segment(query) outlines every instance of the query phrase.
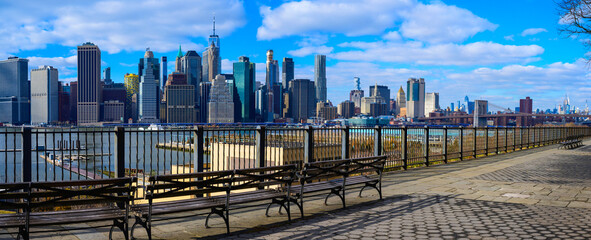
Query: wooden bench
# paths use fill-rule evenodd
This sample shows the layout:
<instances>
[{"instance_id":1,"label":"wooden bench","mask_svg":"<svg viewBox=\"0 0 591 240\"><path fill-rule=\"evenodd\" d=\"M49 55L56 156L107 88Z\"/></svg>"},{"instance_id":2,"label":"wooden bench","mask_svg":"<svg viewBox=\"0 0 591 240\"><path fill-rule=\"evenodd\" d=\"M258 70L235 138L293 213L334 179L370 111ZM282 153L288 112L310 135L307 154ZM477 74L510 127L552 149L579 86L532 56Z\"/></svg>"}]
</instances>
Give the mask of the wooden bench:
<instances>
[{"instance_id":1,"label":"wooden bench","mask_svg":"<svg viewBox=\"0 0 591 240\"><path fill-rule=\"evenodd\" d=\"M280 166L247 169L171 175L162 175L150 177L146 195L148 204L139 204L132 206L136 221L132 227L131 233L132 237L136 226L140 225L146 229L149 239L151 239L152 222L154 216L202 210L210 210L204 223L207 228L209 219L214 214L220 216L225 222L227 233L229 233L229 211L236 208L241 204L269 200L274 204L278 204L288 210L288 219L291 220L290 212L291 184L295 181L296 165L284 165ZM184 197L183 199L169 200L173 197ZM153 200L161 200L156 202Z\"/></svg>"},{"instance_id":2,"label":"wooden bench","mask_svg":"<svg viewBox=\"0 0 591 240\"><path fill-rule=\"evenodd\" d=\"M573 149L579 147L583 145L582 143L581 136L569 136L571 137L567 137L564 141L560 142L560 144L558 148L569 149Z\"/></svg>"},{"instance_id":3,"label":"wooden bench","mask_svg":"<svg viewBox=\"0 0 591 240\"><path fill-rule=\"evenodd\" d=\"M117 178L111 179L50 182L36 182L0 184L0 189L4 189L0 193L0 209L15 211L15 214L1 214L0 219L0 226L7 228L18 228L18 236L28 240L31 227L102 221L113 221L109 234L109 239L112 238L113 229L117 227L122 231L126 239L128 239L128 220L130 203L133 199L134 185L136 178ZM67 210L56 210L63 207Z\"/></svg>"},{"instance_id":4,"label":"wooden bench","mask_svg":"<svg viewBox=\"0 0 591 240\"><path fill-rule=\"evenodd\" d=\"M362 192L367 187L376 189L382 200L381 182L382 174L385 166L386 156L378 156L376 157L370 157L351 159L324 161L308 163L304 164L303 169L299 175L300 185L292 187L291 191L297 193L302 217L303 215L304 195L307 195L319 192L330 191L325 199L325 205L330 195L337 195L341 200L344 209L346 207L345 194L349 187L361 187L359 194L360 197ZM373 176L369 176L370 173L377 173Z\"/></svg>"}]
</instances>

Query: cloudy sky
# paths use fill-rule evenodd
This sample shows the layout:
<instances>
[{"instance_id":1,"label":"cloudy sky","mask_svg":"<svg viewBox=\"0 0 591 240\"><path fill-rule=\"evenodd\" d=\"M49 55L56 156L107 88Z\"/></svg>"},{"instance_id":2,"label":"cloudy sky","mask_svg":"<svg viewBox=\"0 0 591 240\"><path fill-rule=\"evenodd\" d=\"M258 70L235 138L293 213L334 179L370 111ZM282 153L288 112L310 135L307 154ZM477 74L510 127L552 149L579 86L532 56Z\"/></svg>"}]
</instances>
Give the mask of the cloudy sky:
<instances>
[{"instance_id":1,"label":"cloudy sky","mask_svg":"<svg viewBox=\"0 0 591 240\"><path fill-rule=\"evenodd\" d=\"M534 99L534 108L554 108L568 93L573 104L583 109L591 93L589 66L584 58L587 51L580 43L587 39L562 37L558 32L559 21L553 1L521 0L472 1L356 0L285 1L273 0L169 0L127 1L32 0L22 1L0 0L0 14L4 20L0 22L0 60L13 55L30 59L30 66L51 65L60 68L60 80L71 81L76 79L76 46L87 41L96 43L102 51L103 68L111 67L113 81L122 82L124 73L137 73L137 64L146 48L152 49L157 57L168 56L172 60L181 44L184 51L191 50L203 51L212 28L211 19L215 14L217 32L221 39L221 54L224 73L232 73L232 63L244 54L257 64L257 80L264 81L265 50L273 49L276 59L292 57L296 63L296 78L313 78L314 54L327 54L328 97L335 104L347 99L349 91L355 87L353 77L360 77L364 91L376 83L389 86L393 95L409 77L425 77L427 92L439 92L442 108L468 95L471 99L485 99L496 105L514 108L520 99L529 96Z\"/></svg>"}]
</instances>

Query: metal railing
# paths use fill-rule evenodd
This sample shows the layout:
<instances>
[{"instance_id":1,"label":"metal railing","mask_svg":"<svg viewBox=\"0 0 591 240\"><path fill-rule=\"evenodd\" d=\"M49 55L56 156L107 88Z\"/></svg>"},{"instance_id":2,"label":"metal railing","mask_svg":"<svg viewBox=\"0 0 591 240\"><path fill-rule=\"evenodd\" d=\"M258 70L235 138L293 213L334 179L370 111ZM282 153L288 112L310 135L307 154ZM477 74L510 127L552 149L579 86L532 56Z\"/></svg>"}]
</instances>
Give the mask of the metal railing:
<instances>
[{"instance_id":1,"label":"metal railing","mask_svg":"<svg viewBox=\"0 0 591 240\"><path fill-rule=\"evenodd\" d=\"M388 155L386 168L390 171L441 164L553 144L572 136L586 137L591 135L591 127L499 127L477 128L445 127L424 127L328 128L300 127L206 127L200 126L151 130L138 128L0 128L0 182L43 181L53 181L138 176L141 185L152 175L238 169L290 164L301 165L306 162L380 155Z\"/></svg>"}]
</instances>

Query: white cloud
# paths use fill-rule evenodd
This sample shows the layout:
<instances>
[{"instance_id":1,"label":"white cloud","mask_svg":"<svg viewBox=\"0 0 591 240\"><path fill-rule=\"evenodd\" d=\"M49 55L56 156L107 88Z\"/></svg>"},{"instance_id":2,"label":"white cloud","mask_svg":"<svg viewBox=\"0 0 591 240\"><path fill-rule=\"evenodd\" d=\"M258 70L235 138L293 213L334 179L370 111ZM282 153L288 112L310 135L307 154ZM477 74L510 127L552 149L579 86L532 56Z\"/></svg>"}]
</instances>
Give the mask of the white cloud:
<instances>
[{"instance_id":1,"label":"white cloud","mask_svg":"<svg viewBox=\"0 0 591 240\"><path fill-rule=\"evenodd\" d=\"M525 29L521 34L521 36L525 36L534 35L544 32L547 32L547 30L543 28L528 28L530 29Z\"/></svg>"},{"instance_id":2,"label":"white cloud","mask_svg":"<svg viewBox=\"0 0 591 240\"><path fill-rule=\"evenodd\" d=\"M391 31L382 36L383 39L394 42L402 40L402 37L398 31Z\"/></svg>"},{"instance_id":3,"label":"white cloud","mask_svg":"<svg viewBox=\"0 0 591 240\"><path fill-rule=\"evenodd\" d=\"M504 36L504 39L510 41L514 41L514 35L507 35L509 36Z\"/></svg>"},{"instance_id":4,"label":"white cloud","mask_svg":"<svg viewBox=\"0 0 591 240\"><path fill-rule=\"evenodd\" d=\"M539 59L536 57L545 52L543 48L537 45L525 45L521 46L513 45L506 45L490 42L478 42L461 45L452 43L435 45L426 45L420 42L393 43L387 42L351 42L338 45L342 47L352 47L361 49L334 53L332 57L340 60L365 61L374 61L428 65L479 65L509 63L526 63Z\"/></svg>"},{"instance_id":5,"label":"white cloud","mask_svg":"<svg viewBox=\"0 0 591 240\"><path fill-rule=\"evenodd\" d=\"M52 57L48 58L44 57L26 57L29 61L29 69L34 69L40 66L46 65L56 67L60 76L65 76L73 74L77 74L76 67L77 69L77 55L67 57Z\"/></svg>"},{"instance_id":6,"label":"white cloud","mask_svg":"<svg viewBox=\"0 0 591 240\"><path fill-rule=\"evenodd\" d=\"M231 61L228 59L222 59L222 73L233 73L233 63L236 61Z\"/></svg>"},{"instance_id":7,"label":"white cloud","mask_svg":"<svg viewBox=\"0 0 591 240\"><path fill-rule=\"evenodd\" d=\"M371 34L380 34L386 29L393 26L394 22L400 19L400 12L416 5L416 0L351 0L341 1L337 0L311 1L304 0L295 2L287 2L274 9L264 6L260 8L260 12L263 18L262 26L258 27L257 36L258 40L270 40L287 36L314 33L340 33L350 36L357 36Z\"/></svg>"},{"instance_id":8,"label":"white cloud","mask_svg":"<svg viewBox=\"0 0 591 240\"><path fill-rule=\"evenodd\" d=\"M142 50L148 46L157 52L171 51L177 48L179 44L195 49L200 47L192 42L192 38L205 37L211 32L211 19L214 12L219 16L216 25L216 30L222 35L228 35L237 28L245 24L245 15L242 1L237 0L203 1L184 1L180 0L160 1L134 1L106 0L103 1L13 1L0 9L0 15L11 21L0 21L0 55L15 54L22 50L40 49L45 47L49 44L55 44L67 46L75 46L87 41L95 42L103 50L112 53L127 51Z\"/></svg>"},{"instance_id":9,"label":"white cloud","mask_svg":"<svg viewBox=\"0 0 591 240\"><path fill-rule=\"evenodd\" d=\"M485 19L479 17L467 10L453 6L449 6L442 3L437 3L428 5L420 4L410 11L403 14L405 20L400 27L400 31L404 37L431 43L461 42L478 33L489 30L494 31L498 26Z\"/></svg>"},{"instance_id":10,"label":"white cloud","mask_svg":"<svg viewBox=\"0 0 591 240\"><path fill-rule=\"evenodd\" d=\"M314 54L323 54L325 55L331 53L334 48L333 47L321 46L307 46L296 50L293 50L286 52L290 55L298 57L302 57Z\"/></svg>"}]
</instances>

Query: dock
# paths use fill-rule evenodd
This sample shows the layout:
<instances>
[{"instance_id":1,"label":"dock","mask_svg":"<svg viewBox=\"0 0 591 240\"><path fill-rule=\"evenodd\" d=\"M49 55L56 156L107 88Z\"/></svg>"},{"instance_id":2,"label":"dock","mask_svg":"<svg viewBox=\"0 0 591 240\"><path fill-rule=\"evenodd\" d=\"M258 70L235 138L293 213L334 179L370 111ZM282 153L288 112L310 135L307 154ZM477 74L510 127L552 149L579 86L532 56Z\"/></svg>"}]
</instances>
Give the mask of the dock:
<instances>
[{"instance_id":1,"label":"dock","mask_svg":"<svg viewBox=\"0 0 591 240\"><path fill-rule=\"evenodd\" d=\"M45 155L40 155L41 158L47 160L45 161L55 166L59 167L85 177L89 179L103 179L103 178L102 174L98 174L91 171L87 171L87 170L72 166L72 165L59 159L57 159L53 160L48 157ZM57 158L59 156L53 155ZM69 159L65 161L70 161Z\"/></svg>"}]
</instances>

